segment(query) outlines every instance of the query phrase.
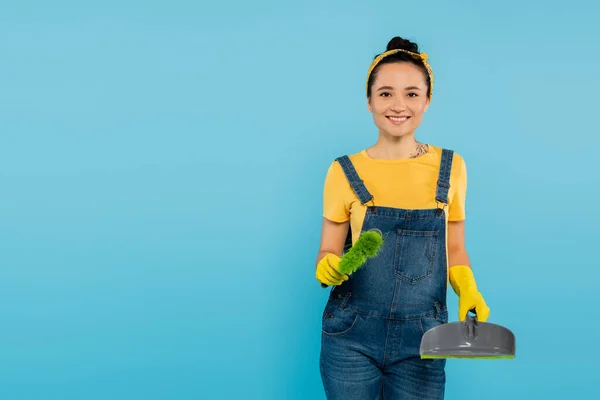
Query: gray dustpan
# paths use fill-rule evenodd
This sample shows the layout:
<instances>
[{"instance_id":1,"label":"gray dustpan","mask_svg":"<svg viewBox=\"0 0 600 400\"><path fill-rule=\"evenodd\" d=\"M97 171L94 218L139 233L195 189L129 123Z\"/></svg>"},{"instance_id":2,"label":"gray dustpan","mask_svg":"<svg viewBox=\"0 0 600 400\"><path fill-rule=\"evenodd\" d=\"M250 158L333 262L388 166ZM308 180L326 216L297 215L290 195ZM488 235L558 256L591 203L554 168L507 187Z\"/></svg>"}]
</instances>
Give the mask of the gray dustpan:
<instances>
[{"instance_id":1,"label":"gray dustpan","mask_svg":"<svg viewBox=\"0 0 600 400\"><path fill-rule=\"evenodd\" d=\"M478 321L475 316L467 315L466 319L462 321L443 324L430 329L423 335L420 348L421 358L482 358L487 359L514 358L516 351L515 335L508 329L496 324Z\"/></svg>"}]
</instances>

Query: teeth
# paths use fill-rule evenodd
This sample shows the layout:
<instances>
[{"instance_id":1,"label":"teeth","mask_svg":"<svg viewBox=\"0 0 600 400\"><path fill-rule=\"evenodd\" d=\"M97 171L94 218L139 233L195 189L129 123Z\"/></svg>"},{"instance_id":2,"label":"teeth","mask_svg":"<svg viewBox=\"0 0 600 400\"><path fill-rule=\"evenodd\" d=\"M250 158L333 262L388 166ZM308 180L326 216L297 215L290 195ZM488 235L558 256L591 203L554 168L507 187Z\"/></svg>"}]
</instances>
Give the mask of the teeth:
<instances>
[{"instance_id":1,"label":"teeth","mask_svg":"<svg viewBox=\"0 0 600 400\"><path fill-rule=\"evenodd\" d=\"M404 121L408 118L406 117L387 117L393 121L399 122Z\"/></svg>"}]
</instances>

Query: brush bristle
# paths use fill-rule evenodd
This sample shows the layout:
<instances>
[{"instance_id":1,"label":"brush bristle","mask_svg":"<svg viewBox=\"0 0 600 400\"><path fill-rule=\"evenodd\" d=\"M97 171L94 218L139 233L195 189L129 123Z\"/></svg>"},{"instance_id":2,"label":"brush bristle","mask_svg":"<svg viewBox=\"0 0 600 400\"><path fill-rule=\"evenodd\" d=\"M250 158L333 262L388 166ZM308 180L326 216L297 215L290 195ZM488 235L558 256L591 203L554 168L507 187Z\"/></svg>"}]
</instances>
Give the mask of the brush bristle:
<instances>
[{"instance_id":1,"label":"brush bristle","mask_svg":"<svg viewBox=\"0 0 600 400\"><path fill-rule=\"evenodd\" d=\"M340 271L345 274L351 274L363 265L367 259L376 256L383 242L383 239L380 233L376 231L367 231L362 234L357 241L343 257L339 265Z\"/></svg>"},{"instance_id":2,"label":"brush bristle","mask_svg":"<svg viewBox=\"0 0 600 400\"><path fill-rule=\"evenodd\" d=\"M359 250L363 252L366 257L374 257L378 252L382 244L383 240L382 235L375 231L368 231L363 233L359 239L361 242L361 246Z\"/></svg>"}]
</instances>

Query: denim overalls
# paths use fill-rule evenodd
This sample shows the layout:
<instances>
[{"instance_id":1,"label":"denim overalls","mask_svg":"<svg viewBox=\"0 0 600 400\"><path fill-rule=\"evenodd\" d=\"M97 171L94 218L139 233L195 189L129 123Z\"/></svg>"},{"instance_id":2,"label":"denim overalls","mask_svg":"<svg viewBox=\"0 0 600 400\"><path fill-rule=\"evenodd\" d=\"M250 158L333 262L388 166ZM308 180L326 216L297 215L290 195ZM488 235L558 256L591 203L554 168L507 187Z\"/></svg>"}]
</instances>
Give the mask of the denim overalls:
<instances>
[{"instance_id":1,"label":"denim overalls","mask_svg":"<svg viewBox=\"0 0 600 400\"><path fill-rule=\"evenodd\" d=\"M446 302L447 283L446 232L446 211L453 152L443 148L436 192L432 193L439 207L431 209L403 209L372 205L367 208L362 231L375 229L382 233L384 242L379 254L351 275L349 280L332 289L323 313L320 370L327 399L361 400L384 399L443 399L445 386L445 359L421 360L419 354L420 341L424 332L440 324L448 322ZM356 196L365 205L373 199L355 170L348 156L337 158ZM351 244L351 232L346 242L346 250Z\"/></svg>"}]
</instances>

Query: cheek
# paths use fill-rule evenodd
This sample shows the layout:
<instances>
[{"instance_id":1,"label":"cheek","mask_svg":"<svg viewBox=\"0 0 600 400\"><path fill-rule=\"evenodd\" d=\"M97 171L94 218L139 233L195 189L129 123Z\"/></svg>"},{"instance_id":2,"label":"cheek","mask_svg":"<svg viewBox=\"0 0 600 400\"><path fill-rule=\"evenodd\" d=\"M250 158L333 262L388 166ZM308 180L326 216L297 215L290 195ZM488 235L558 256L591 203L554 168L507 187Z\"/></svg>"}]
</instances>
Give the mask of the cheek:
<instances>
[{"instance_id":1,"label":"cheek","mask_svg":"<svg viewBox=\"0 0 600 400\"><path fill-rule=\"evenodd\" d=\"M413 114L418 117L421 117L425 112L426 108L426 104L417 104L412 107Z\"/></svg>"},{"instance_id":2,"label":"cheek","mask_svg":"<svg viewBox=\"0 0 600 400\"><path fill-rule=\"evenodd\" d=\"M427 100L421 100L418 105L418 106L420 113L424 113L426 110L428 105Z\"/></svg>"},{"instance_id":3,"label":"cheek","mask_svg":"<svg viewBox=\"0 0 600 400\"><path fill-rule=\"evenodd\" d=\"M380 114L386 112L388 108L385 102L379 101L375 101L373 102L372 103L372 111L376 114Z\"/></svg>"}]
</instances>

